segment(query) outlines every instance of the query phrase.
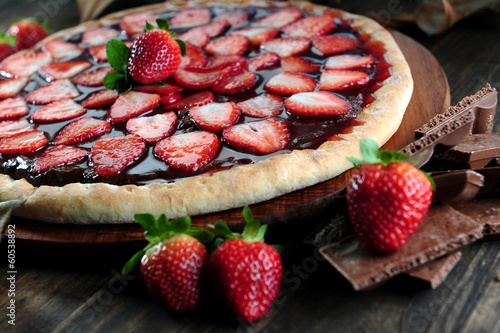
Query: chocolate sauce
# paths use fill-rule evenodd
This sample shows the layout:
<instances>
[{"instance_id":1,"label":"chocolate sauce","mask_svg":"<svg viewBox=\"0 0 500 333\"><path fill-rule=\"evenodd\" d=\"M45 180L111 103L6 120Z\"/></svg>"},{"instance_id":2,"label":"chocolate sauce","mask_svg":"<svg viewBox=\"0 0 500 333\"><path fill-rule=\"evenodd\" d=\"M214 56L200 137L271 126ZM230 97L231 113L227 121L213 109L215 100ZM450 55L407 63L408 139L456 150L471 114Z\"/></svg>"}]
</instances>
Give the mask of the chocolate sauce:
<instances>
[{"instance_id":1,"label":"chocolate sauce","mask_svg":"<svg viewBox=\"0 0 500 333\"><path fill-rule=\"evenodd\" d=\"M127 184L141 185L153 182L172 182L190 176L204 174L208 175L220 170L224 170L236 165L254 163L275 155L288 153L295 149L315 149L328 140L341 140L338 134L351 132L352 128L364 124L355 118L362 110L375 100L373 93L381 87L380 83L390 76L390 65L385 56L385 48L382 43L370 41L369 36L360 35L358 31L352 28L349 22L335 18L336 26L332 34L350 35L359 41L359 46L344 53L348 54L372 55L376 61L372 67L363 69L370 77L370 84L364 87L342 91L340 95L352 102L353 108L349 113L340 117L303 117L290 114L284 109L278 117L286 123L291 135L291 140L285 149L273 154L260 155L231 146L222 140L222 148L217 158L195 173L186 173L171 168L164 162L153 155L153 146L149 146L145 154L119 174L112 176L95 176L89 158L76 165L54 168L40 174L34 174L30 172L32 164L46 149L20 156L0 155L0 171L17 179L25 178L35 186L44 185L60 186L71 182L104 182L118 185ZM258 79L253 87L244 91L230 95L214 94L216 102L232 101L239 102L256 96L266 91L264 87L269 78L281 72L279 65L272 68L256 72ZM50 143L65 126L76 119L50 124L34 124L35 128L44 132ZM176 133L198 130L196 126L187 116L186 110L177 110L179 120ZM226 33L250 26L253 21L276 9L248 8L253 17L247 24L230 28ZM323 55L312 46L310 50L299 55L322 64L332 55ZM38 74L33 74L22 96L48 83ZM86 50L79 56L70 59L90 61L94 66L85 72L93 71L99 68L109 66L109 63L97 63ZM85 115L107 120L109 107L89 109ZM76 85L81 94L75 101L80 102L86 99L90 94L103 89L103 87L92 88ZM123 135L127 134L124 123L112 124L113 130L100 138ZM67 41L85 47L81 42L81 33L66 37ZM260 47L249 47L244 57L249 58L260 54ZM162 105L144 114L144 116L153 115L164 111ZM79 147L90 149L96 140L79 143ZM228 9L222 7L212 7L212 11L214 16ZM259 120L241 115L239 123ZM322 71L306 74L318 80ZM29 105L29 115L42 105ZM170 29L180 35L188 29ZM167 18L173 17L174 11L160 15ZM197 91L187 89L183 91L186 96ZM122 33L120 40L131 41L126 35ZM109 26L119 30L118 24L113 24Z\"/></svg>"}]
</instances>

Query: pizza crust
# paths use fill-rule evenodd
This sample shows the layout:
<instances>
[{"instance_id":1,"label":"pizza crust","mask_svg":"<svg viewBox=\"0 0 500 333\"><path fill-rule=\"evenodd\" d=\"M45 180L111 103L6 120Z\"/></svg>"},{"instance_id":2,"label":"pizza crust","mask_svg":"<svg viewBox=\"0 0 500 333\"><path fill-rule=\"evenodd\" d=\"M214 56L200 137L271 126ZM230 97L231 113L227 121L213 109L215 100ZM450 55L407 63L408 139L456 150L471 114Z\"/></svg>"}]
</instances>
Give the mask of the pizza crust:
<instances>
[{"instance_id":1,"label":"pizza crust","mask_svg":"<svg viewBox=\"0 0 500 333\"><path fill-rule=\"evenodd\" d=\"M164 213L171 219L184 216L191 216L226 210L265 201L333 178L352 167L346 156L360 157L359 140L366 138L374 139L381 147L395 133L401 122L413 90L413 82L408 64L391 34L379 24L368 18L301 1L290 3L308 11L318 14L335 15L342 13L342 17L352 19L353 26L370 35L371 39L383 42L387 47L386 57L391 66L391 75L374 94L377 99L356 118L366 123L354 127L351 133L339 135L343 141L327 141L317 149L296 150L289 153L275 156L253 164L235 166L228 170L215 173L211 176L190 177L170 184L160 183L141 186L131 185L118 186L102 183L83 184L75 183L60 187L50 186L34 187L24 180L14 180L8 176L0 174L0 201L16 199L27 199L26 203L14 212L15 216L55 223L91 224L133 223L135 214L148 212L157 216ZM98 21L87 22L74 28L66 29L48 37L48 39L58 39L94 27L111 23L126 15L151 11L158 12L190 6L209 6L218 5L278 7L290 5L285 2L259 1L218 1L196 1L168 2L158 5L146 6L109 15ZM38 44L39 48L47 39Z\"/></svg>"}]
</instances>

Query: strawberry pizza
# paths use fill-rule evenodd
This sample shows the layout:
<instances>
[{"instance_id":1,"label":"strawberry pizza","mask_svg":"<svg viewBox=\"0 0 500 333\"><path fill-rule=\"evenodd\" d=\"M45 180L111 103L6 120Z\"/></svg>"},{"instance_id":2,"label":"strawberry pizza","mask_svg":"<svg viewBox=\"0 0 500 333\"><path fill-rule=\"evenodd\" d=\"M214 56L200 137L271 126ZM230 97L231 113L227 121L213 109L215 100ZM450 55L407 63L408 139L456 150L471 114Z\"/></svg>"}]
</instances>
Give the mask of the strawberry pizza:
<instances>
[{"instance_id":1,"label":"strawberry pizza","mask_svg":"<svg viewBox=\"0 0 500 333\"><path fill-rule=\"evenodd\" d=\"M50 35L32 48L12 55L0 63L0 200L26 200L14 215L49 222L85 224L134 222L134 214L147 212L175 218L225 210L261 202L335 177L353 166L345 156L359 157L359 141L365 138L373 139L381 147L398 129L412 94L413 84L409 68L402 53L389 32L368 18L305 2L249 1L234 3L223 1L193 1L171 2L124 11Z\"/></svg>"}]
</instances>

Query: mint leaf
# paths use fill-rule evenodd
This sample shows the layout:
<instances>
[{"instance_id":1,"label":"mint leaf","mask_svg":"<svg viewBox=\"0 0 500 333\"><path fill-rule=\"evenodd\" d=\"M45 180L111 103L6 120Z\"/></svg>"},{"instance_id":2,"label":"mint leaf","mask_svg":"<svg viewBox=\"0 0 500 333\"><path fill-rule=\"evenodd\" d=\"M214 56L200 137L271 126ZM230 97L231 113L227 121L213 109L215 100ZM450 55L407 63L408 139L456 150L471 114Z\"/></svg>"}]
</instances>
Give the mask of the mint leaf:
<instances>
[{"instance_id":1,"label":"mint leaf","mask_svg":"<svg viewBox=\"0 0 500 333\"><path fill-rule=\"evenodd\" d=\"M127 80L125 74L121 72L115 71L108 73L104 78L103 82L106 88L112 90L117 90L119 91L126 90L127 82Z\"/></svg>"},{"instance_id":2,"label":"mint leaf","mask_svg":"<svg viewBox=\"0 0 500 333\"><path fill-rule=\"evenodd\" d=\"M108 61L112 67L117 71L123 71L123 67L127 67L128 63L128 59L130 55L130 50L121 40L111 39L106 45L106 50Z\"/></svg>"}]
</instances>

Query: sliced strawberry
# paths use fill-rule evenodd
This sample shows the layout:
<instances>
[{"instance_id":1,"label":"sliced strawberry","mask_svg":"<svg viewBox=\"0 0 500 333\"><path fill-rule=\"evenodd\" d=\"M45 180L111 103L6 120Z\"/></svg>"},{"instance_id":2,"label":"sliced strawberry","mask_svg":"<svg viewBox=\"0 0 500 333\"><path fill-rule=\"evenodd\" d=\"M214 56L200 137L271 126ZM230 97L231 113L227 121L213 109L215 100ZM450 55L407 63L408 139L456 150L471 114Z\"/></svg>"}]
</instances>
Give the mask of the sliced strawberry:
<instances>
[{"instance_id":1,"label":"sliced strawberry","mask_svg":"<svg viewBox=\"0 0 500 333\"><path fill-rule=\"evenodd\" d=\"M168 112L166 113L158 114L153 116L141 117L129 119L126 124L126 128L129 133L138 135L144 139L147 143L151 144L156 142L173 133L177 124L177 115L173 112Z\"/></svg>"},{"instance_id":2,"label":"sliced strawberry","mask_svg":"<svg viewBox=\"0 0 500 333\"><path fill-rule=\"evenodd\" d=\"M290 140L290 133L285 123L277 118L268 118L268 119L245 123L240 124L225 128L222 133L222 136L225 141L234 146L247 149L260 154L269 154L284 149Z\"/></svg>"},{"instance_id":3,"label":"sliced strawberry","mask_svg":"<svg viewBox=\"0 0 500 333\"><path fill-rule=\"evenodd\" d=\"M97 175L115 175L120 173L128 166L141 157L146 150L147 147L145 141L137 135L127 135L125 136L119 136L100 139L92 146L90 154L93 167Z\"/></svg>"},{"instance_id":4,"label":"sliced strawberry","mask_svg":"<svg viewBox=\"0 0 500 333\"><path fill-rule=\"evenodd\" d=\"M94 139L103 135L111 131L111 126L109 122L104 120L97 119L92 117L84 117L70 123L62 129L52 142L56 145L69 145L81 142L87 140Z\"/></svg>"},{"instance_id":5,"label":"sliced strawberry","mask_svg":"<svg viewBox=\"0 0 500 333\"><path fill-rule=\"evenodd\" d=\"M218 21L221 20L226 21L233 27L241 25L246 22L250 19L251 15L247 10L243 9L236 9L234 10L222 13L218 15L214 18L214 21Z\"/></svg>"},{"instance_id":6,"label":"sliced strawberry","mask_svg":"<svg viewBox=\"0 0 500 333\"><path fill-rule=\"evenodd\" d=\"M186 42L186 55L181 58L181 63L179 68L196 67L194 68L204 67L207 63L207 58L202 48Z\"/></svg>"},{"instance_id":7,"label":"sliced strawberry","mask_svg":"<svg viewBox=\"0 0 500 333\"><path fill-rule=\"evenodd\" d=\"M303 18L297 21L282 28L282 32L290 36L295 37L307 37L322 36L327 34L332 31L335 25L335 22L333 17L325 15L316 15Z\"/></svg>"},{"instance_id":8,"label":"sliced strawberry","mask_svg":"<svg viewBox=\"0 0 500 333\"><path fill-rule=\"evenodd\" d=\"M285 71L272 77L265 85L265 88L270 91L279 94L293 94L301 92L306 92L313 91L317 84L315 79L311 77L304 74L289 72Z\"/></svg>"},{"instance_id":9,"label":"sliced strawberry","mask_svg":"<svg viewBox=\"0 0 500 333\"><path fill-rule=\"evenodd\" d=\"M280 33L279 29L266 27L251 27L247 28L236 30L230 33L233 35L242 35L248 38L250 42L254 45L260 45L264 41L272 39Z\"/></svg>"},{"instance_id":10,"label":"sliced strawberry","mask_svg":"<svg viewBox=\"0 0 500 333\"><path fill-rule=\"evenodd\" d=\"M316 72L320 70L321 64L312 60L296 56L287 57L281 58L280 64L282 69L285 71L295 72L308 73Z\"/></svg>"},{"instance_id":11,"label":"sliced strawberry","mask_svg":"<svg viewBox=\"0 0 500 333\"><path fill-rule=\"evenodd\" d=\"M244 57L240 55L216 55L209 57L206 66L208 68L231 67L232 71L231 70L231 75L235 75L241 73L246 65L246 61Z\"/></svg>"},{"instance_id":12,"label":"sliced strawberry","mask_svg":"<svg viewBox=\"0 0 500 333\"><path fill-rule=\"evenodd\" d=\"M180 11L173 16L169 21L170 26L176 28L183 27L187 27L205 24L209 22L211 18L211 12L208 8L204 8L200 7L201 8L187 8Z\"/></svg>"},{"instance_id":13,"label":"sliced strawberry","mask_svg":"<svg viewBox=\"0 0 500 333\"><path fill-rule=\"evenodd\" d=\"M30 131L34 130L33 126L27 119L23 118L20 119L0 121L0 139L12 136L19 133Z\"/></svg>"},{"instance_id":14,"label":"sliced strawberry","mask_svg":"<svg viewBox=\"0 0 500 333\"><path fill-rule=\"evenodd\" d=\"M302 13L300 9L296 7L288 7L279 10L275 12L269 14L257 20L253 25L258 26L265 26L277 28L281 28L298 20L302 17Z\"/></svg>"},{"instance_id":15,"label":"sliced strawberry","mask_svg":"<svg viewBox=\"0 0 500 333\"><path fill-rule=\"evenodd\" d=\"M88 51L90 55L95 62L102 62L107 61L108 57L107 59L106 45L105 44L103 45L99 45L93 46L88 49Z\"/></svg>"},{"instance_id":16,"label":"sliced strawberry","mask_svg":"<svg viewBox=\"0 0 500 333\"><path fill-rule=\"evenodd\" d=\"M348 54L341 55L333 56L328 58L325 64L325 69L352 69L367 68L372 66L374 62L373 56L364 56Z\"/></svg>"},{"instance_id":17,"label":"sliced strawberry","mask_svg":"<svg viewBox=\"0 0 500 333\"><path fill-rule=\"evenodd\" d=\"M185 42L191 43L193 45L200 47L204 47L209 43L210 39L209 35L206 32L193 29L189 30L182 35L176 36L176 38Z\"/></svg>"},{"instance_id":18,"label":"sliced strawberry","mask_svg":"<svg viewBox=\"0 0 500 333\"><path fill-rule=\"evenodd\" d=\"M28 114L28 107L26 103L23 98L19 97L13 97L0 101L0 120L15 119L24 116Z\"/></svg>"},{"instance_id":19,"label":"sliced strawberry","mask_svg":"<svg viewBox=\"0 0 500 333\"><path fill-rule=\"evenodd\" d=\"M99 91L92 94L86 99L80 103L82 106L89 109L95 108L108 105L116 101L119 96L117 90L111 90L106 89Z\"/></svg>"},{"instance_id":20,"label":"sliced strawberry","mask_svg":"<svg viewBox=\"0 0 500 333\"><path fill-rule=\"evenodd\" d=\"M174 83L169 81L170 82L163 82L162 81L160 85L145 85L135 86L134 89L136 91L147 93L157 94L162 96L171 94L182 91L184 88Z\"/></svg>"},{"instance_id":21,"label":"sliced strawberry","mask_svg":"<svg viewBox=\"0 0 500 333\"><path fill-rule=\"evenodd\" d=\"M35 162L32 169L33 174L40 173L52 168L60 166L64 166L73 164L77 163L81 161L88 155L88 151L86 149L68 146L61 145L46 150Z\"/></svg>"},{"instance_id":22,"label":"sliced strawberry","mask_svg":"<svg viewBox=\"0 0 500 333\"><path fill-rule=\"evenodd\" d=\"M60 40L53 40L46 42L43 46L43 50L51 55L53 59L72 58L76 57L83 53L84 48L78 46L78 45Z\"/></svg>"},{"instance_id":23,"label":"sliced strawberry","mask_svg":"<svg viewBox=\"0 0 500 333\"><path fill-rule=\"evenodd\" d=\"M100 27L99 28L95 28L84 31L82 35L82 42L90 46L101 45L106 44L109 40L120 37L120 32L112 28Z\"/></svg>"},{"instance_id":24,"label":"sliced strawberry","mask_svg":"<svg viewBox=\"0 0 500 333\"><path fill-rule=\"evenodd\" d=\"M358 87L366 85L370 82L370 77L365 73L360 71L344 70L326 70L320 75L319 85L319 89L322 90L336 91Z\"/></svg>"},{"instance_id":25,"label":"sliced strawberry","mask_svg":"<svg viewBox=\"0 0 500 333\"><path fill-rule=\"evenodd\" d=\"M165 110L178 110L195 106L199 106L214 102L215 98L211 91L202 91L197 93L190 95L172 104L165 106Z\"/></svg>"},{"instance_id":26,"label":"sliced strawberry","mask_svg":"<svg viewBox=\"0 0 500 333\"><path fill-rule=\"evenodd\" d=\"M265 41L260 46L267 51L277 53L281 57L285 57L299 54L309 50L310 44L309 39L300 37L291 37L287 38L277 38Z\"/></svg>"},{"instance_id":27,"label":"sliced strawberry","mask_svg":"<svg viewBox=\"0 0 500 333\"><path fill-rule=\"evenodd\" d=\"M221 20L217 20L219 21L214 21L205 25L190 29L191 32L198 33L206 33L209 37L210 38L214 38L220 35L227 29L231 26L230 25L227 21Z\"/></svg>"},{"instance_id":28,"label":"sliced strawberry","mask_svg":"<svg viewBox=\"0 0 500 333\"><path fill-rule=\"evenodd\" d=\"M269 93L264 93L262 94L247 100L237 103L238 108L240 108L241 112L245 115L258 118L264 118L277 116L281 114L283 110L284 105L283 98L277 95Z\"/></svg>"},{"instance_id":29,"label":"sliced strawberry","mask_svg":"<svg viewBox=\"0 0 500 333\"><path fill-rule=\"evenodd\" d=\"M20 77L20 78L0 80L0 99L3 99L15 96L16 95L22 91L28 82L29 79L26 77Z\"/></svg>"},{"instance_id":30,"label":"sliced strawberry","mask_svg":"<svg viewBox=\"0 0 500 333\"><path fill-rule=\"evenodd\" d=\"M47 143L47 139L42 131L35 130L22 132L5 138L0 140L0 153L5 154L21 154L34 152L44 147Z\"/></svg>"},{"instance_id":31,"label":"sliced strawberry","mask_svg":"<svg viewBox=\"0 0 500 333\"><path fill-rule=\"evenodd\" d=\"M49 63L41 67L39 71L40 75L46 79L47 81L51 81L71 78L91 67L93 65L89 62L85 61L65 61L61 62L55 62Z\"/></svg>"},{"instance_id":32,"label":"sliced strawberry","mask_svg":"<svg viewBox=\"0 0 500 333\"><path fill-rule=\"evenodd\" d=\"M247 62L247 68L250 72L254 72L270 68L277 64L280 60L280 56L276 53L272 52L268 53L264 53L254 57L248 59Z\"/></svg>"},{"instance_id":33,"label":"sliced strawberry","mask_svg":"<svg viewBox=\"0 0 500 333\"><path fill-rule=\"evenodd\" d=\"M350 50L357 47L359 43L357 39L346 35L329 35L325 36L315 37L311 39L313 46L324 55L338 53Z\"/></svg>"},{"instance_id":34,"label":"sliced strawberry","mask_svg":"<svg viewBox=\"0 0 500 333\"><path fill-rule=\"evenodd\" d=\"M162 95L160 99L160 104L164 106L171 105L181 100L185 97L181 92L176 92L178 93L174 93L166 95Z\"/></svg>"},{"instance_id":35,"label":"sliced strawberry","mask_svg":"<svg viewBox=\"0 0 500 333\"><path fill-rule=\"evenodd\" d=\"M208 88L213 86L220 81L231 74L232 69L228 66L224 67L210 68L198 68L180 69L174 74L174 78L176 82L185 87L193 89L203 89Z\"/></svg>"},{"instance_id":36,"label":"sliced strawberry","mask_svg":"<svg viewBox=\"0 0 500 333\"><path fill-rule=\"evenodd\" d=\"M206 45L205 49L209 54L216 55L232 55L236 54L240 55L244 53L247 49L249 44L249 40L245 36L239 35L229 35L216 40L212 41Z\"/></svg>"},{"instance_id":37,"label":"sliced strawberry","mask_svg":"<svg viewBox=\"0 0 500 333\"><path fill-rule=\"evenodd\" d=\"M80 93L70 81L66 79L58 80L41 87L31 92L25 96L25 100L29 103L40 104L47 104L59 100L75 98L81 95Z\"/></svg>"},{"instance_id":38,"label":"sliced strawberry","mask_svg":"<svg viewBox=\"0 0 500 333\"><path fill-rule=\"evenodd\" d=\"M256 75L251 72L243 72L243 73L228 77L223 79L214 86L212 90L215 92L220 93L227 94L231 94L242 91L249 88L253 86L257 79Z\"/></svg>"},{"instance_id":39,"label":"sliced strawberry","mask_svg":"<svg viewBox=\"0 0 500 333\"><path fill-rule=\"evenodd\" d=\"M130 91L118 97L118 98L111 107L109 113L109 117L111 121L115 123L124 121L136 116L140 115L146 112L155 108L159 104L160 96L156 94L151 94L133 91Z\"/></svg>"},{"instance_id":40,"label":"sliced strawberry","mask_svg":"<svg viewBox=\"0 0 500 333\"><path fill-rule=\"evenodd\" d=\"M1 63L0 68L0 72L2 72L2 75L9 77L28 77L38 71L40 67L51 62L52 58L49 54L42 52L37 53L30 53L22 54L6 60Z\"/></svg>"},{"instance_id":41,"label":"sliced strawberry","mask_svg":"<svg viewBox=\"0 0 500 333\"><path fill-rule=\"evenodd\" d=\"M114 71L114 69L110 67L104 67L99 69L98 69L81 75L73 79L72 78L72 83L81 85L89 87L93 87L102 86L103 84L104 77L109 73L113 71Z\"/></svg>"},{"instance_id":42,"label":"sliced strawberry","mask_svg":"<svg viewBox=\"0 0 500 333\"><path fill-rule=\"evenodd\" d=\"M34 111L31 115L31 119L36 122L46 123L63 121L75 118L80 116L86 113L86 109L82 108L79 104L75 102L71 99L65 99L50 103Z\"/></svg>"},{"instance_id":43,"label":"sliced strawberry","mask_svg":"<svg viewBox=\"0 0 500 333\"><path fill-rule=\"evenodd\" d=\"M230 126L236 123L241 112L234 102L226 102L224 103L212 103L196 107L192 107L189 111L189 116L196 124L199 128L210 131L215 132L219 131L226 127Z\"/></svg>"},{"instance_id":44,"label":"sliced strawberry","mask_svg":"<svg viewBox=\"0 0 500 333\"><path fill-rule=\"evenodd\" d=\"M154 149L154 153L171 167L183 171L190 172L194 172L205 166L217 156L220 148L220 142L217 136L212 133L204 131L191 132L179 134L168 137L157 143Z\"/></svg>"},{"instance_id":45,"label":"sliced strawberry","mask_svg":"<svg viewBox=\"0 0 500 333\"><path fill-rule=\"evenodd\" d=\"M324 91L317 91L311 92L300 93L293 95L285 101L285 105L288 111L294 114L309 116L328 116L341 115L345 114L351 110L352 106L350 102L337 95L336 94Z\"/></svg>"},{"instance_id":46,"label":"sliced strawberry","mask_svg":"<svg viewBox=\"0 0 500 333\"><path fill-rule=\"evenodd\" d=\"M143 33L145 25L146 25L146 21L152 25L156 26L156 20L159 16L146 13L141 13L135 14L128 15L122 18L119 24L119 28L123 31L130 37L140 33Z\"/></svg>"}]
</instances>

